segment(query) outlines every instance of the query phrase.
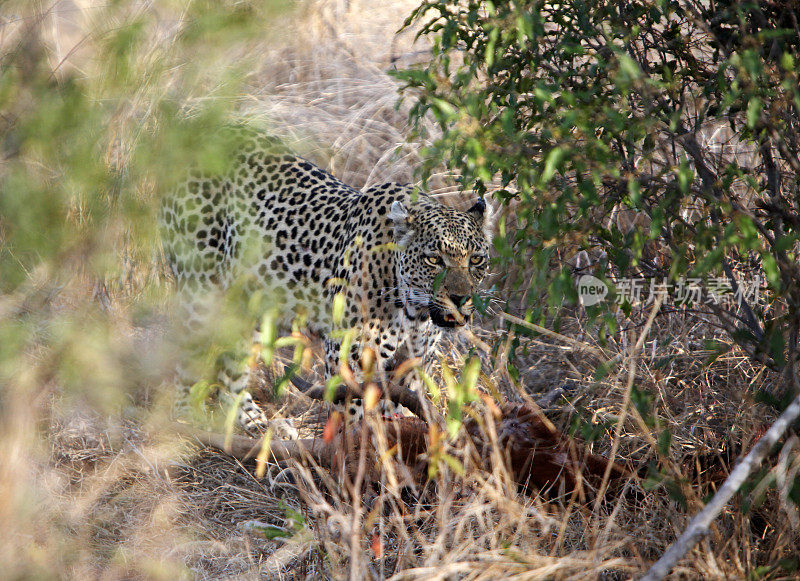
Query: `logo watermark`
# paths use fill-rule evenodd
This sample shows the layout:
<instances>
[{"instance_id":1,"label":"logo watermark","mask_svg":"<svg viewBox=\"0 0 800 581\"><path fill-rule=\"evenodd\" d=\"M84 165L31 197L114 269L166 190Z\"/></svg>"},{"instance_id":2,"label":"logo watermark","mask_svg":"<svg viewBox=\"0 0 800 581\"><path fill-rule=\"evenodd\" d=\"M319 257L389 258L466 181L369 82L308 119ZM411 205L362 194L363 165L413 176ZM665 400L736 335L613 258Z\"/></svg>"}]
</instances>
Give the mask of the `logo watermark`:
<instances>
[{"instance_id":1,"label":"logo watermark","mask_svg":"<svg viewBox=\"0 0 800 581\"><path fill-rule=\"evenodd\" d=\"M651 303L658 299L665 300L670 297L675 305L689 307L703 305L715 305L724 308L732 308L744 302L751 304L758 304L761 297L761 290L764 280L757 276L749 280L737 280L733 283L726 277L718 277L710 278L705 281L699 278L680 278L672 283L668 279L622 278L614 280L614 300L619 306L627 303L631 305ZM600 279L591 275L582 275L575 280L580 304L586 307L598 304L606 299L610 292L608 285Z\"/></svg>"},{"instance_id":2,"label":"logo watermark","mask_svg":"<svg viewBox=\"0 0 800 581\"><path fill-rule=\"evenodd\" d=\"M609 291L608 287L602 280L590 275L584 275L577 279L577 287L580 303L584 306L592 306L597 304L604 300Z\"/></svg>"}]
</instances>

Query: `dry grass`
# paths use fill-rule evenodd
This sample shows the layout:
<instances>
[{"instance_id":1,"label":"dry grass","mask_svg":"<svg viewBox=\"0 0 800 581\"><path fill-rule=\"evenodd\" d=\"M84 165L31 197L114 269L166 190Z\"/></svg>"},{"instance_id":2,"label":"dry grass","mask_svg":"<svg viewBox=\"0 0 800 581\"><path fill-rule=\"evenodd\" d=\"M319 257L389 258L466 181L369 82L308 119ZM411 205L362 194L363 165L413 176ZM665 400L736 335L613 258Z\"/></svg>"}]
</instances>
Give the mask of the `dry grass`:
<instances>
[{"instance_id":1,"label":"dry grass","mask_svg":"<svg viewBox=\"0 0 800 581\"><path fill-rule=\"evenodd\" d=\"M629 494L595 503L564 496L553 499L517 490L498 463L492 471L478 470L456 446L445 451L466 461L463 475L443 464L437 477L414 495L385 479L373 485L342 482L340 476L297 465L287 472L273 467L263 479L254 477L254 468L211 450L199 450L159 427L161 393L153 387L169 366L157 313L139 312L139 295L154 282L156 269L124 254L129 263L120 279L98 294L95 282L80 276L43 297L32 293L0 296L0 321L24 319L47 334L73 321L97 326L100 343L72 345L83 390L50 365L57 358L34 337L11 377L0 408L0 517L3 528L0 563L5 578L261 578L528 579L551 578L622 579L641 573L674 539L740 449L747 449L773 415L753 397L778 381L735 350L707 365L703 342L716 337L713 326L676 315L658 317L638 353L634 349L648 312L638 313L604 349L620 363L603 377L595 377L599 361L587 351L556 339L519 337L519 346L509 355L514 336L507 322L488 316L477 322L475 334L499 351L495 357L484 353L482 387L515 401L561 389L547 413L564 430L578 421L594 428L592 451L660 471L663 478L629 482ZM307 155L358 188L388 180L413 181L422 143L408 143L407 105L396 108L397 87L385 70L424 58L424 46L412 44L410 33L394 34L415 2L328 2L308 3L281 17L276 33L258 46L260 68L250 73L241 108L251 116L267 118L276 133L300 142ZM695 549L674 574L687 578L742 578L797 554L800 533L775 491L767 491L758 507L743 515L738 503L720 518L713 534ZM92 3L75 1L53 25L52 58L77 67L86 56L79 22L91 15ZM560 333L597 347L578 310L562 312ZM650 394L659 419L654 426L627 402L636 393ZM434 193L454 194L454 183L444 170L430 182ZM673 435L669 455L659 455L657 440L666 429ZM301 417L308 431L320 429L316 407ZM299 417L310 403L294 399L283 412ZM503 363L508 356L522 373L513 380ZM454 341L454 355L465 352L467 339ZM464 203L467 196L447 195L451 203ZM678 490L688 506L676 501Z\"/></svg>"}]
</instances>

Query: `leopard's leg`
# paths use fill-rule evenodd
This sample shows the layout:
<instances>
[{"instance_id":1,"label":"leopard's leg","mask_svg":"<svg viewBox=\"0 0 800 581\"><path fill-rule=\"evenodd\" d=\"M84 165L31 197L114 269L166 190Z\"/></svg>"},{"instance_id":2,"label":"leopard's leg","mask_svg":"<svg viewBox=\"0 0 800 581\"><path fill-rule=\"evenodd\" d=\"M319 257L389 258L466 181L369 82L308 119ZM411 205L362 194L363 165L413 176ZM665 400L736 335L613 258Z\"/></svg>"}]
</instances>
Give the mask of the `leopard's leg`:
<instances>
[{"instance_id":1,"label":"leopard's leg","mask_svg":"<svg viewBox=\"0 0 800 581\"><path fill-rule=\"evenodd\" d=\"M192 418L193 414L190 395L191 389L196 382L194 377L183 362L179 362L176 366L170 383L175 390L173 405L173 418L181 420L188 420Z\"/></svg>"},{"instance_id":2,"label":"leopard's leg","mask_svg":"<svg viewBox=\"0 0 800 581\"><path fill-rule=\"evenodd\" d=\"M175 344L179 349L179 358L172 379L175 389L173 412L179 418L190 419L193 415L190 404L191 389L199 379L207 379L209 370L200 347L204 342L215 303L219 296L219 278L221 255L217 248L207 243L213 226L218 229L218 224L207 224L206 217L202 215L200 200L221 194L222 184L193 174L164 200L159 215L165 257L176 281L176 291L175 302L170 312L171 328Z\"/></svg>"},{"instance_id":3,"label":"leopard's leg","mask_svg":"<svg viewBox=\"0 0 800 581\"><path fill-rule=\"evenodd\" d=\"M197 337L203 330L209 305L196 291L199 285L196 281L191 281L186 277L179 277L176 303L172 311L172 328L179 351L179 358L176 364L170 382L174 388L173 418L189 421L196 415L191 404L191 389L202 379L207 378L208 369L203 369L203 358L197 347Z\"/></svg>"},{"instance_id":4,"label":"leopard's leg","mask_svg":"<svg viewBox=\"0 0 800 581\"><path fill-rule=\"evenodd\" d=\"M325 370L324 377L326 381L340 372L340 354L341 342L326 337L324 341L325 361ZM360 421L363 417L363 406L360 398L355 398L350 401L334 405L334 410L340 413L346 422L355 422ZM352 361L351 366L357 379L359 378L359 370L353 367ZM357 351L358 346L354 343L354 347Z\"/></svg>"},{"instance_id":5,"label":"leopard's leg","mask_svg":"<svg viewBox=\"0 0 800 581\"><path fill-rule=\"evenodd\" d=\"M325 343L325 376L326 380L339 372L340 350L340 343L326 338ZM340 412L347 422L357 422L362 420L365 414L362 398L352 398L351 400L335 406L336 411ZM385 399L381 399L378 408L382 417L389 418L405 415L414 415L404 407ZM358 342L354 342L351 347L351 351L348 358L350 366L356 381L364 381L364 375L360 365L361 347ZM391 365L390 361L381 360L378 364L381 370L374 379L384 381L390 374L392 368L385 368L385 365Z\"/></svg>"},{"instance_id":6,"label":"leopard's leg","mask_svg":"<svg viewBox=\"0 0 800 581\"><path fill-rule=\"evenodd\" d=\"M268 429L272 429L274 437L282 439L296 439L300 436L290 419L267 419L265 413L254 399L248 388L252 371L244 348L253 344L243 342L238 352L243 355L239 357L232 354L226 354L221 357L220 366L218 377L221 383L226 386L234 404L238 405L237 418L239 425L251 435L261 435L266 433Z\"/></svg>"},{"instance_id":7,"label":"leopard's leg","mask_svg":"<svg viewBox=\"0 0 800 581\"><path fill-rule=\"evenodd\" d=\"M202 363L207 359L202 347L208 344L206 335L211 327L219 297L212 285L194 282L185 277L179 281L178 306L174 309L175 330L178 334L181 351L181 361L176 367L173 379L176 391L173 413L177 418L189 420L195 415L191 407L191 389L201 378L208 378L213 367ZM250 376L250 370L246 356L253 341L241 341L234 353L223 355L216 363L217 378L232 401L238 404L237 418L239 425L252 435L264 434L271 427L276 438L287 439L297 439L298 432L289 420L268 420L247 389Z\"/></svg>"}]
</instances>

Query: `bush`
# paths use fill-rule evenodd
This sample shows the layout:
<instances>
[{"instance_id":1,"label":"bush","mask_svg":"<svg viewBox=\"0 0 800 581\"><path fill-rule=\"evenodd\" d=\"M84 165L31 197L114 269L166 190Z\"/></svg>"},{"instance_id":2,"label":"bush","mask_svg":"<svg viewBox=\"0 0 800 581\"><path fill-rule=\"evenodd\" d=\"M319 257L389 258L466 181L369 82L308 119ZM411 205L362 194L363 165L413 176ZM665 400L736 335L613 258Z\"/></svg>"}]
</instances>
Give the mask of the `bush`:
<instances>
[{"instance_id":1,"label":"bush","mask_svg":"<svg viewBox=\"0 0 800 581\"><path fill-rule=\"evenodd\" d=\"M542 320L553 308L578 299L564 256L585 250L594 260L593 274L608 283L632 276L665 281L678 292L681 284L702 287L704 299L718 297L723 286L726 300L702 300L686 292L676 302L690 313L712 314L748 354L771 369L788 372L790 391L796 390L800 294L797 256L800 227L798 179L800 138L798 68L800 39L791 2L716 2L709 4L667 0L656 2L596 3L535 1L501 2L423 2L409 18L433 43L432 60L420 67L396 73L415 102L411 119L419 121L432 112L444 132L429 149L426 170L443 161L460 172L463 186L485 191L492 185L493 195L514 210L516 229L495 240L501 270L532 264L538 274L517 279L516 286L528 289L528 320ZM605 303L586 307L604 332L615 330L617 322ZM748 285L766 281L768 301L757 302L741 286L742 275L749 272ZM634 299L616 292L624 313L630 317Z\"/></svg>"}]
</instances>

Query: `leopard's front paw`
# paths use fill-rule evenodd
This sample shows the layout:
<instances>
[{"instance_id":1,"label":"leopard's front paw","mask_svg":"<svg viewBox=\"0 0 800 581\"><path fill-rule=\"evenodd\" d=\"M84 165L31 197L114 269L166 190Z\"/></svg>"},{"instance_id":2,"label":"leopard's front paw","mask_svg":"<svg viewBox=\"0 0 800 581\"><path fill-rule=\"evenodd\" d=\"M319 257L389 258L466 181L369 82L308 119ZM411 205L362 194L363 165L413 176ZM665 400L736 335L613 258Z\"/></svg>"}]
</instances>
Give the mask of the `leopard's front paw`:
<instances>
[{"instance_id":1,"label":"leopard's front paw","mask_svg":"<svg viewBox=\"0 0 800 581\"><path fill-rule=\"evenodd\" d=\"M264 435L271 429L273 438L284 440L294 440L299 439L299 433L290 419L276 418L268 421L263 415L259 417L251 417L243 412L240 416L240 423L245 431L252 437L260 437Z\"/></svg>"},{"instance_id":2,"label":"leopard's front paw","mask_svg":"<svg viewBox=\"0 0 800 581\"><path fill-rule=\"evenodd\" d=\"M284 440L295 440L299 439L299 433L291 419L271 419L267 426L273 430L273 437Z\"/></svg>"}]
</instances>

